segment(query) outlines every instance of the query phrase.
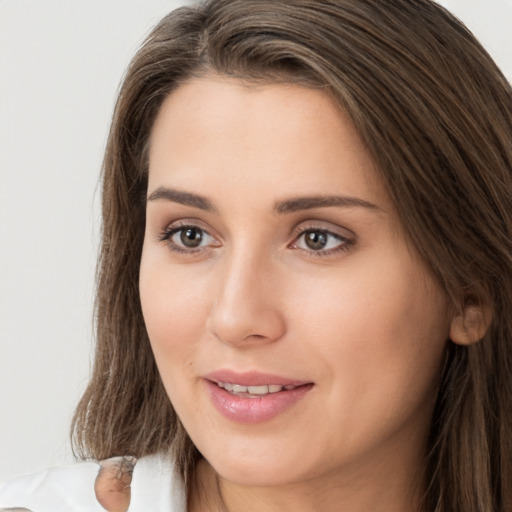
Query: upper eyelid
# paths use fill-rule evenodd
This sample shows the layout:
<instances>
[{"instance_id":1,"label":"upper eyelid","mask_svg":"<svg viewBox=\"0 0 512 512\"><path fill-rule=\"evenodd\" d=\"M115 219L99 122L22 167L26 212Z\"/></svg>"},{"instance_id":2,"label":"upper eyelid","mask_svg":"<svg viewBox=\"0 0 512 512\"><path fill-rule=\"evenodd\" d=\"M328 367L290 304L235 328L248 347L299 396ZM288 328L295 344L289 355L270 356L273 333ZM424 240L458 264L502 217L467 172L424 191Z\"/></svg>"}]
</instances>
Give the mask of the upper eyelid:
<instances>
[{"instance_id":1,"label":"upper eyelid","mask_svg":"<svg viewBox=\"0 0 512 512\"><path fill-rule=\"evenodd\" d=\"M190 256L204 253L212 244L204 245L206 246L190 247L177 243L173 240L174 236L182 230L189 228L197 228L216 242L213 246L217 246L218 240L207 230L195 224L185 222L177 226L175 222L170 224L156 236L157 241L164 244L171 251L178 254L188 255Z\"/></svg>"},{"instance_id":2,"label":"upper eyelid","mask_svg":"<svg viewBox=\"0 0 512 512\"><path fill-rule=\"evenodd\" d=\"M341 240L345 240L349 237L347 237L343 235L326 229L312 228L307 228L298 233L298 235L294 238L296 239L303 235L304 234L310 232L318 232L325 233L328 235Z\"/></svg>"},{"instance_id":3,"label":"upper eyelid","mask_svg":"<svg viewBox=\"0 0 512 512\"><path fill-rule=\"evenodd\" d=\"M170 222L166 224L162 231L168 233L173 231L177 231L189 227L193 227L198 228L213 237L217 238L213 231L210 227L206 227L204 222L198 219L190 218L192 219L180 219Z\"/></svg>"},{"instance_id":4,"label":"upper eyelid","mask_svg":"<svg viewBox=\"0 0 512 512\"><path fill-rule=\"evenodd\" d=\"M175 225L171 224L160 233L159 238L162 241L170 241L171 237L182 230L189 228L197 228L213 239L218 240L219 239L208 230L202 227L195 224L189 223L185 223L181 225Z\"/></svg>"},{"instance_id":5,"label":"upper eyelid","mask_svg":"<svg viewBox=\"0 0 512 512\"><path fill-rule=\"evenodd\" d=\"M306 233L311 232L316 232L314 231L325 233L340 241L343 245L348 244L353 244L355 240L353 238L342 235L326 229L314 228L306 228L297 234L289 245L291 246L296 245L301 236Z\"/></svg>"},{"instance_id":6,"label":"upper eyelid","mask_svg":"<svg viewBox=\"0 0 512 512\"><path fill-rule=\"evenodd\" d=\"M301 234L308 231L313 231L315 230L325 232L344 239L350 238L355 240L356 236L355 233L351 230L345 227L334 224L328 221L311 220L302 222L293 228L291 235L297 237Z\"/></svg>"},{"instance_id":7,"label":"upper eyelid","mask_svg":"<svg viewBox=\"0 0 512 512\"><path fill-rule=\"evenodd\" d=\"M334 232L331 230L320 228L310 227L304 229L294 237L292 241L288 246L289 247L307 254L309 257L322 258L336 257L339 254L349 251L357 242L355 235L353 236L347 236ZM326 233L336 239L337 243L336 247L326 248L315 250L298 246L301 235L309 231L317 231Z\"/></svg>"}]
</instances>

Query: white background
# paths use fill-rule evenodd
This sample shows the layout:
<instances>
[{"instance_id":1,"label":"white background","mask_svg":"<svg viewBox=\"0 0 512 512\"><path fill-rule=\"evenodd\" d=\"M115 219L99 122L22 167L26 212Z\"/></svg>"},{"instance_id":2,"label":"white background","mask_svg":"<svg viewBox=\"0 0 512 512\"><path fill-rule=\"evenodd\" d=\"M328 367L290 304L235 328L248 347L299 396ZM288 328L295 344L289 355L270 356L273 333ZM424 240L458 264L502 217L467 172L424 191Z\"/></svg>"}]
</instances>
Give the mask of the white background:
<instances>
[{"instance_id":1,"label":"white background","mask_svg":"<svg viewBox=\"0 0 512 512\"><path fill-rule=\"evenodd\" d=\"M0 481L42 467L72 460L68 439L68 429L73 408L84 388L89 370L92 341L92 305L99 211L98 175L110 117L117 88L126 65L147 32L162 16L186 0L0 0L0 401ZM495 58L508 77L512 79L512 0L443 0L444 4L469 25Z\"/></svg>"}]
</instances>

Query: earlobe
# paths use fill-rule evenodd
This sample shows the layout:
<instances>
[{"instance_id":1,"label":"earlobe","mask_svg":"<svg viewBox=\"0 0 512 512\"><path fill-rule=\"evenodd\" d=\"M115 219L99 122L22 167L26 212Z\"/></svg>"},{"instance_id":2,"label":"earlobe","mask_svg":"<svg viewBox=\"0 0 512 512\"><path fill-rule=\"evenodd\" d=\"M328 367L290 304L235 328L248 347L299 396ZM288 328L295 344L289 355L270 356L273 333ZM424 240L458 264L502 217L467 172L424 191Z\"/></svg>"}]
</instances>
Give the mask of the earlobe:
<instances>
[{"instance_id":1,"label":"earlobe","mask_svg":"<svg viewBox=\"0 0 512 512\"><path fill-rule=\"evenodd\" d=\"M473 305L466 306L464 310L459 313L455 312L451 321L449 338L455 343L461 345L471 345L476 343L484 337L491 322L492 316L490 309L486 306L478 306Z\"/></svg>"}]
</instances>

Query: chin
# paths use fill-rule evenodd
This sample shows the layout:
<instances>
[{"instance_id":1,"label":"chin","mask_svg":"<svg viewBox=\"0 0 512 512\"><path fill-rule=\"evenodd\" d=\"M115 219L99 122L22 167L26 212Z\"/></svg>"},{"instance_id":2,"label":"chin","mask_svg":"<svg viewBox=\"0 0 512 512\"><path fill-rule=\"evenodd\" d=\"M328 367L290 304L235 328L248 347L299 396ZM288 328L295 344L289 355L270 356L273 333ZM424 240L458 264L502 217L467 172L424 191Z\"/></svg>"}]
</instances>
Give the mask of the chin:
<instances>
[{"instance_id":1,"label":"chin","mask_svg":"<svg viewBox=\"0 0 512 512\"><path fill-rule=\"evenodd\" d=\"M282 486L317 476L323 471L314 470L315 464L308 463L303 450L293 447L286 448L281 445L280 449L273 446L263 447L260 443L256 443L252 447L230 446L220 450L210 451L204 454L205 458L221 478L239 485L255 487Z\"/></svg>"}]
</instances>

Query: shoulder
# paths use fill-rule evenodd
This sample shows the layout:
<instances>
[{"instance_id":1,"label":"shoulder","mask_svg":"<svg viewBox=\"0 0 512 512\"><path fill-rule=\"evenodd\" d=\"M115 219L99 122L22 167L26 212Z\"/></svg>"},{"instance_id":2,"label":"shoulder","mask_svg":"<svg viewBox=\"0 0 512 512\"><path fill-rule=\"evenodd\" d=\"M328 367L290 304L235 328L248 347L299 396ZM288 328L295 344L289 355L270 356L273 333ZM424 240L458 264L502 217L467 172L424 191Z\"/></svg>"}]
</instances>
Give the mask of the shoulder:
<instances>
[{"instance_id":1,"label":"shoulder","mask_svg":"<svg viewBox=\"0 0 512 512\"><path fill-rule=\"evenodd\" d=\"M100 466L94 462L81 462L65 466L52 467L36 473L11 480L0 485L0 511L4 508L25 508L35 512L101 512L105 511L97 502L94 491L94 482ZM131 487L132 493L130 512L147 512L148 508L156 512L184 512L186 508L186 496L182 480L175 470L174 464L160 454L141 458L135 466Z\"/></svg>"},{"instance_id":2,"label":"shoulder","mask_svg":"<svg viewBox=\"0 0 512 512\"><path fill-rule=\"evenodd\" d=\"M98 469L98 464L85 462L71 465L54 467L8 481L0 486L0 507L24 507L37 512L73 510L77 512L86 511L94 512L103 510L96 501L94 491L94 482Z\"/></svg>"}]
</instances>

